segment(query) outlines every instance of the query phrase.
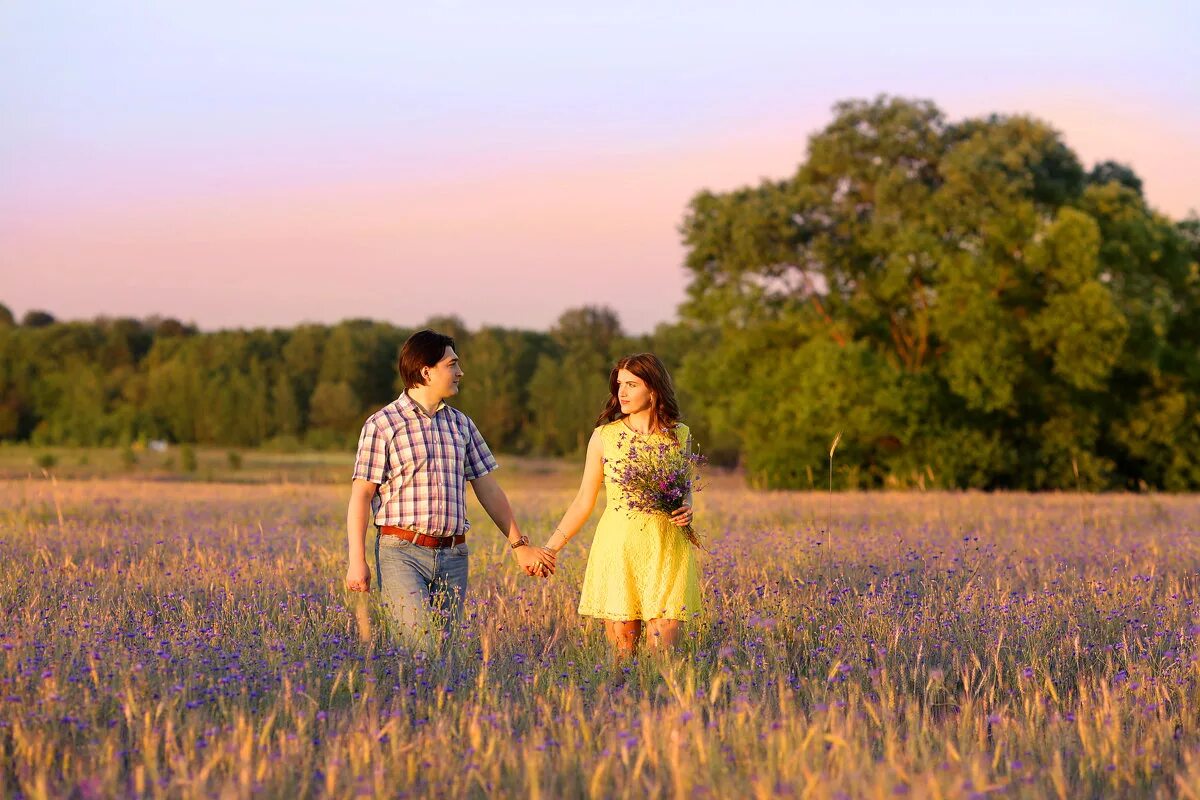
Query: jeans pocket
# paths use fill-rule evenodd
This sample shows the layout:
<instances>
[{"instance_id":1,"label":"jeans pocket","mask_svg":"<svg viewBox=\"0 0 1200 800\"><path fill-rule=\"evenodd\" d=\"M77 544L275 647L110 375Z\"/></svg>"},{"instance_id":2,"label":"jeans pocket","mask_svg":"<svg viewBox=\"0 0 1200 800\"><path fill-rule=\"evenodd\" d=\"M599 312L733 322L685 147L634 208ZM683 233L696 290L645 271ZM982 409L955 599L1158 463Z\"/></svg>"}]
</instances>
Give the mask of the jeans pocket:
<instances>
[{"instance_id":1,"label":"jeans pocket","mask_svg":"<svg viewBox=\"0 0 1200 800\"><path fill-rule=\"evenodd\" d=\"M389 549L398 549L412 546L412 542L397 536L384 534L379 536L379 547Z\"/></svg>"},{"instance_id":2,"label":"jeans pocket","mask_svg":"<svg viewBox=\"0 0 1200 800\"><path fill-rule=\"evenodd\" d=\"M451 550L452 553L457 556L465 557L469 555L469 546L466 542L453 546Z\"/></svg>"}]
</instances>

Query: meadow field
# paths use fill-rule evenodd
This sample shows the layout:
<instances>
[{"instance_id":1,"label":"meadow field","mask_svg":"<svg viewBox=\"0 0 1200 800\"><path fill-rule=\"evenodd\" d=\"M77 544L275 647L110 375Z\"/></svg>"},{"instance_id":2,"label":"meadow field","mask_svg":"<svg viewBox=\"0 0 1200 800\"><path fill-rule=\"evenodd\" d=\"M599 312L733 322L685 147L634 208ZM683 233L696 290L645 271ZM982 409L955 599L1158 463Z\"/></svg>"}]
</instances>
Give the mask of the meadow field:
<instances>
[{"instance_id":1,"label":"meadow field","mask_svg":"<svg viewBox=\"0 0 1200 800\"><path fill-rule=\"evenodd\" d=\"M1184 496L754 493L722 481L697 496L698 524L710 551L702 560L705 606L676 658L612 665L599 627L574 612L592 526L561 555L559 574L544 582L524 576L475 502L468 620L430 656L405 652L389 634L377 594L355 597L343 592L346 482L243 482L18 476L0 480L0 797L813 797L1200 797L1200 499ZM497 472L530 536L543 541L573 494L568 473Z\"/></svg>"}]
</instances>

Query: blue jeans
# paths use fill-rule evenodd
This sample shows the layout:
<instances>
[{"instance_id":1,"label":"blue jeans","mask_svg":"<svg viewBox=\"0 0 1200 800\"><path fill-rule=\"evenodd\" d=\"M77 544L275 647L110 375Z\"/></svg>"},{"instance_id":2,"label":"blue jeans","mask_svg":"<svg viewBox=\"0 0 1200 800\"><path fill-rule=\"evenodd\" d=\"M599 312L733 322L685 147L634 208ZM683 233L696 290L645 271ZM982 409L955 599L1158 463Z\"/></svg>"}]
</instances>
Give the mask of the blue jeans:
<instances>
[{"instance_id":1,"label":"blue jeans","mask_svg":"<svg viewBox=\"0 0 1200 800\"><path fill-rule=\"evenodd\" d=\"M411 645L425 647L441 638L441 633L462 620L468 577L468 547L466 543L446 548L426 548L392 535L377 535L375 546L377 579L384 601L403 638Z\"/></svg>"}]
</instances>

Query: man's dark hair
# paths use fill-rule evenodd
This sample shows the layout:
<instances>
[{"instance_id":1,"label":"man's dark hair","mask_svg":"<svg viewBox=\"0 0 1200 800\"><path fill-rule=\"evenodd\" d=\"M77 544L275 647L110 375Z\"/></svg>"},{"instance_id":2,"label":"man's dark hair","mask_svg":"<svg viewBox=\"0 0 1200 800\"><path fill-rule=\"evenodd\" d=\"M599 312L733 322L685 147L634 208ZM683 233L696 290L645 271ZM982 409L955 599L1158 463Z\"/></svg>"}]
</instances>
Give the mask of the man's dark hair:
<instances>
[{"instance_id":1,"label":"man's dark hair","mask_svg":"<svg viewBox=\"0 0 1200 800\"><path fill-rule=\"evenodd\" d=\"M423 368L435 366L444 357L446 348L455 346L453 337L427 329L423 329L411 335L404 343L401 349L398 361L398 369L407 389L422 385L426 383L421 372Z\"/></svg>"}]
</instances>

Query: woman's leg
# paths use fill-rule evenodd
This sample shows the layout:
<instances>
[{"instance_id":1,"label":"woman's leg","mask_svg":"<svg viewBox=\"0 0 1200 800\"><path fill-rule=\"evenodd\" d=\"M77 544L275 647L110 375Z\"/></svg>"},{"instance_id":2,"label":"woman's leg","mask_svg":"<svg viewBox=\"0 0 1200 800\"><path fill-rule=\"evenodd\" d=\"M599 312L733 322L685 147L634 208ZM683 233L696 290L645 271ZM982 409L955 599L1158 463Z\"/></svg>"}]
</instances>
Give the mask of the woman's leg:
<instances>
[{"instance_id":1,"label":"woman's leg","mask_svg":"<svg viewBox=\"0 0 1200 800\"><path fill-rule=\"evenodd\" d=\"M617 621L604 620L606 637L613 647L618 658L631 657L635 652L642 629L642 624L641 620Z\"/></svg>"},{"instance_id":2,"label":"woman's leg","mask_svg":"<svg viewBox=\"0 0 1200 800\"><path fill-rule=\"evenodd\" d=\"M682 634L682 627L680 621L675 619L658 618L647 621L647 634L648 646L651 650L664 652L676 649Z\"/></svg>"}]
</instances>

